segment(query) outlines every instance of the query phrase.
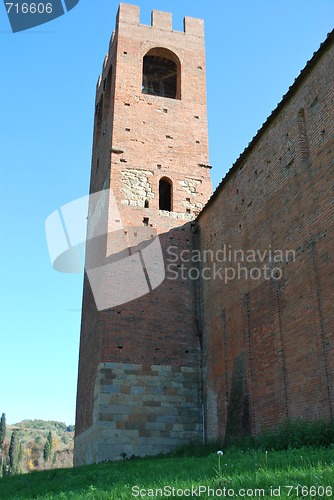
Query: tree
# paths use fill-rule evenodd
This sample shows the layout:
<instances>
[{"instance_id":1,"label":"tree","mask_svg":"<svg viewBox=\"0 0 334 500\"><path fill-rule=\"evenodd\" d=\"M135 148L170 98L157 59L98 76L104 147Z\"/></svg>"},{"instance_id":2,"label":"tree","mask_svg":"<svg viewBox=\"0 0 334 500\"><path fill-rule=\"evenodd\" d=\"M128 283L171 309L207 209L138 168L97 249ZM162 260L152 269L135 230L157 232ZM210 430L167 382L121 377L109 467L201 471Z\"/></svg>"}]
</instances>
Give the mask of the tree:
<instances>
[{"instance_id":1,"label":"tree","mask_svg":"<svg viewBox=\"0 0 334 500\"><path fill-rule=\"evenodd\" d=\"M52 437L52 448L53 450L57 450L59 445L59 439L57 435L56 435Z\"/></svg>"},{"instance_id":2,"label":"tree","mask_svg":"<svg viewBox=\"0 0 334 500\"><path fill-rule=\"evenodd\" d=\"M40 464L41 452L40 447L35 443L31 443L30 450L31 448L31 457L33 464L34 468L38 468Z\"/></svg>"},{"instance_id":3,"label":"tree","mask_svg":"<svg viewBox=\"0 0 334 500\"><path fill-rule=\"evenodd\" d=\"M2 448L3 443L6 436L6 418L4 412L1 417L0 424L0 448Z\"/></svg>"},{"instance_id":4,"label":"tree","mask_svg":"<svg viewBox=\"0 0 334 500\"><path fill-rule=\"evenodd\" d=\"M6 460L6 459L2 457L1 460L1 468L0 477L5 477L7 473Z\"/></svg>"},{"instance_id":5,"label":"tree","mask_svg":"<svg viewBox=\"0 0 334 500\"><path fill-rule=\"evenodd\" d=\"M61 441L62 439L62 442L66 445L70 443L70 438L66 433L64 436L63 434Z\"/></svg>"},{"instance_id":6,"label":"tree","mask_svg":"<svg viewBox=\"0 0 334 500\"><path fill-rule=\"evenodd\" d=\"M51 452L50 447L49 441L47 439L43 449L43 455L44 461L48 461L48 460L50 457Z\"/></svg>"},{"instance_id":7,"label":"tree","mask_svg":"<svg viewBox=\"0 0 334 500\"><path fill-rule=\"evenodd\" d=\"M50 457L51 456L53 443L52 442L52 433L53 432L49 431L46 442L44 446L43 452L43 456L45 461L48 461Z\"/></svg>"},{"instance_id":8,"label":"tree","mask_svg":"<svg viewBox=\"0 0 334 500\"><path fill-rule=\"evenodd\" d=\"M34 439L34 443L36 444L40 444L42 440L41 436L39 435L37 435Z\"/></svg>"},{"instance_id":9,"label":"tree","mask_svg":"<svg viewBox=\"0 0 334 500\"><path fill-rule=\"evenodd\" d=\"M6 462L4 456L3 445L6 435L6 418L4 413L3 413L0 420L0 470L0 477L4 476L6 472Z\"/></svg>"},{"instance_id":10,"label":"tree","mask_svg":"<svg viewBox=\"0 0 334 500\"><path fill-rule=\"evenodd\" d=\"M32 441L28 443L28 446L23 449L23 454L24 466L25 470L29 471L34 469L33 452L31 447L35 446L34 445L34 442Z\"/></svg>"},{"instance_id":11,"label":"tree","mask_svg":"<svg viewBox=\"0 0 334 500\"><path fill-rule=\"evenodd\" d=\"M23 456L23 449L22 444L23 443L19 442L18 447L18 464L21 464Z\"/></svg>"},{"instance_id":12,"label":"tree","mask_svg":"<svg viewBox=\"0 0 334 500\"><path fill-rule=\"evenodd\" d=\"M19 472L20 452L20 447L17 436L17 432L18 431L14 430L11 435L11 439L9 449L9 460L10 472L11 474L15 474Z\"/></svg>"}]
</instances>

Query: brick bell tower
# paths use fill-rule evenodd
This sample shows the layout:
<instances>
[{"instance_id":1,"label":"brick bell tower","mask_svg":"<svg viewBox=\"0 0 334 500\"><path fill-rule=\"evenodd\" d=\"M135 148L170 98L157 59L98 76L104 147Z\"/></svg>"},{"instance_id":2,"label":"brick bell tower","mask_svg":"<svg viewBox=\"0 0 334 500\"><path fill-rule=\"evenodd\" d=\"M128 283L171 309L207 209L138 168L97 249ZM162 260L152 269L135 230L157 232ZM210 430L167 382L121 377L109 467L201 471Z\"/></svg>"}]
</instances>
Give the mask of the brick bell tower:
<instances>
[{"instance_id":1,"label":"brick bell tower","mask_svg":"<svg viewBox=\"0 0 334 500\"><path fill-rule=\"evenodd\" d=\"M120 3L116 26L97 86L90 193L97 193L111 187L123 225L120 232L126 235L134 227L133 238L141 227L159 234L167 275L160 285L140 297L117 306L98 310L89 279L85 274L80 348L74 459L76 465L107 460L115 460L133 455L144 456L167 451L202 435L201 369L200 337L196 307L196 283L190 279L182 279L173 255L174 273L168 273L169 246L177 254L194 246L194 227L192 222L211 195L208 156L204 30L203 20L185 17L183 32L172 31L172 14L153 10L151 27L139 23L139 7ZM88 233L93 235L96 213L105 213L106 236L99 238L93 252L87 240L86 261L107 256L115 234L107 234L113 212L107 199L106 208L88 212ZM109 285L102 289L106 299L113 286L109 278ZM134 254L135 242L127 248L128 255ZM131 283L132 278L130 274L121 279Z\"/></svg>"}]
</instances>

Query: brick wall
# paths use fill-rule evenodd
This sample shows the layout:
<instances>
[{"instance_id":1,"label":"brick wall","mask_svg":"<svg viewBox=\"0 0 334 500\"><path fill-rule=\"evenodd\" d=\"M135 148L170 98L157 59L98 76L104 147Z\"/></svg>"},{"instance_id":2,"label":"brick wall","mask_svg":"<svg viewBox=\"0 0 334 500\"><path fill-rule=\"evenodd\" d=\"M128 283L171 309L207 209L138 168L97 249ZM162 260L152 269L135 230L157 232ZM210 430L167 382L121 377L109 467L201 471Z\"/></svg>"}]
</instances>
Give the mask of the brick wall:
<instances>
[{"instance_id":1,"label":"brick wall","mask_svg":"<svg viewBox=\"0 0 334 500\"><path fill-rule=\"evenodd\" d=\"M223 267L222 276L200 280L204 366L203 371L206 405L206 433L208 437L256 433L287 418L329 418L333 416L334 390L333 386L334 364L333 252L334 248L333 214L334 166L334 48L331 34L245 152L240 157L198 218L202 252L210 250L220 259L218 267ZM241 253L230 259L228 251L240 250L261 250L263 262L257 257L255 262L241 262ZM264 279L263 266L268 267L270 279ZM275 250L283 251L283 262L274 262L280 255ZM213 263L202 263L202 268L209 267L213 272ZM237 278L238 263L245 268ZM246 279L246 271L254 277Z\"/></svg>"},{"instance_id":2,"label":"brick wall","mask_svg":"<svg viewBox=\"0 0 334 500\"><path fill-rule=\"evenodd\" d=\"M143 226L159 236L166 267L166 279L156 288L142 297L113 308L97 311L89 282L85 277L80 350L75 448L75 464L136 455L155 454L202 435L201 401L205 401L205 435L209 438L256 433L287 418L329 418L333 416L334 349L333 344L333 174L334 156L333 93L333 34L327 39L207 203L211 190L208 159L203 21L185 18L185 32L171 31L171 14L153 11L152 26L139 25L139 8L121 3L117 23L97 86L91 182L91 194L112 188L122 222L120 237L134 238ZM142 93L142 58L153 48L162 56L169 50L178 65L176 100ZM103 234L87 242L87 269L106 262L115 246L115 235L108 233L116 220L107 197L98 209L91 203L88 221L89 237L96 236L96 213L100 213L99 223ZM172 211L159 210L159 180L167 176L172 184ZM113 292L112 274L105 272L101 294L108 298ZM130 254L126 246L116 259ZM170 271L171 247L176 258ZM125 281L135 284L132 274Z\"/></svg>"},{"instance_id":3,"label":"brick wall","mask_svg":"<svg viewBox=\"0 0 334 500\"><path fill-rule=\"evenodd\" d=\"M191 249L193 244L192 222L212 194L209 174L203 20L185 18L185 32L172 31L170 13L153 11L151 27L139 24L139 8L121 3L116 26L97 86L91 181L91 194L111 187L117 204L122 225L122 236L135 238L145 224L153 236L158 233L165 261L168 257L168 246L173 245L180 249ZM200 347L194 283L181 280L165 280L148 294L114 308L97 311L87 278L84 290L79 368L75 448L75 464L121 458L123 453L139 455L159 453L201 435L202 423L200 364ZM178 64L176 99L142 93L143 58L152 48L156 56L170 55ZM98 266L109 258L115 245L115 233L88 240L86 254L86 268ZM108 233L116 219L108 200L97 209L91 204L88 220L89 238L96 237L96 213L100 213L100 233ZM172 211L160 210L159 205L159 180L166 176L172 183ZM116 286L107 271L103 276L102 295L109 298ZM136 276L128 274L124 279L127 284L135 284ZM115 258L130 256L126 246ZM105 377L111 380L105 393Z\"/></svg>"}]
</instances>

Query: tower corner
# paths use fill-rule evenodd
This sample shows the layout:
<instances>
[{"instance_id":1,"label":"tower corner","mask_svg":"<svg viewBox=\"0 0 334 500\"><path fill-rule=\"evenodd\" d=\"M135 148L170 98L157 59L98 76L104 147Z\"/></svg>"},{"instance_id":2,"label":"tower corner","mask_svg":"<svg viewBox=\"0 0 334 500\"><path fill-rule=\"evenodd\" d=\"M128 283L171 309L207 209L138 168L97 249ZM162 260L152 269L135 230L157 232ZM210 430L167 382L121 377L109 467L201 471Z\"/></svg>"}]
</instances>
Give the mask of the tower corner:
<instances>
[{"instance_id":1,"label":"tower corner","mask_svg":"<svg viewBox=\"0 0 334 500\"><path fill-rule=\"evenodd\" d=\"M140 7L138 6L133 5L125 3L120 3L117 15L117 22L116 20L117 25L120 23L125 23L129 24L138 25L140 22Z\"/></svg>"}]
</instances>

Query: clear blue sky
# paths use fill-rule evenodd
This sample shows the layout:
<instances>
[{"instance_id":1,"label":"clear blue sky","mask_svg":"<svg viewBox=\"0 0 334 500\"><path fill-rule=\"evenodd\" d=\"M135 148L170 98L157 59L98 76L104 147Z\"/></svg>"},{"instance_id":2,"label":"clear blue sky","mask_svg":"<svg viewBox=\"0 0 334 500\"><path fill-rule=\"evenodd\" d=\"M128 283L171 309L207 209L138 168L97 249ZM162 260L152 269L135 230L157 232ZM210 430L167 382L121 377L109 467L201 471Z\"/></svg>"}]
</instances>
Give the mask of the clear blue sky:
<instances>
[{"instance_id":1,"label":"clear blue sky","mask_svg":"<svg viewBox=\"0 0 334 500\"><path fill-rule=\"evenodd\" d=\"M1 376L0 413L5 411L9 424L28 418L51 419L74 423L82 289L82 275L61 274L53 271L49 260L44 231L45 218L59 206L87 194L89 182L95 88L114 25L118 2L111 0L80 0L79 5L67 14L49 23L25 32L12 34L2 2L0 8L1 95L0 100L1 144L1 284L0 370ZM234 0L200 0L139 0L135 3L141 7L141 22L149 25L151 9L173 11L174 29L182 30L182 20L185 15L204 18L206 29L208 108L212 180L215 187L257 131L333 26L334 0Z\"/></svg>"}]
</instances>

